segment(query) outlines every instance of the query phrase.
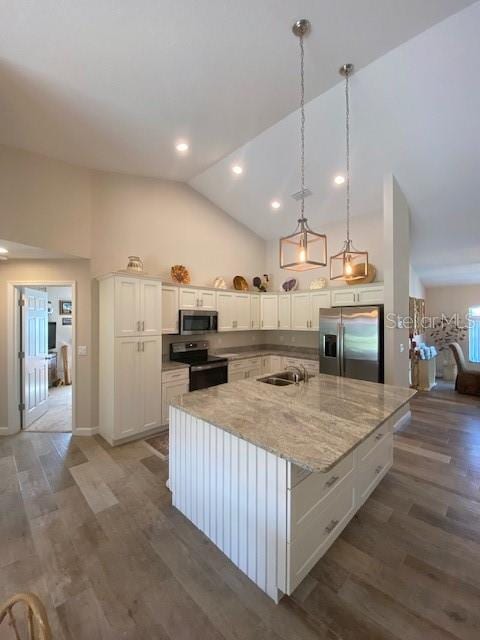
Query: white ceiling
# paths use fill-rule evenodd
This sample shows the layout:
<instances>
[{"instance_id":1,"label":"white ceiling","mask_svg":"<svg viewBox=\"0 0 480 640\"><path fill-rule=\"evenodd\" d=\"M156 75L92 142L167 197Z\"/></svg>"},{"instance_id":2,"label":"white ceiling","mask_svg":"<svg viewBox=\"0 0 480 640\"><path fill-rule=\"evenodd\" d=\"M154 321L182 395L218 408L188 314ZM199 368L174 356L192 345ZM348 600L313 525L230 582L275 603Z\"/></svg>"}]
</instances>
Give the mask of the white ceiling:
<instances>
[{"instance_id":1,"label":"white ceiling","mask_svg":"<svg viewBox=\"0 0 480 640\"><path fill-rule=\"evenodd\" d=\"M55 252L40 248L8 241L0 239L0 248L7 249L8 254L1 254L0 257L7 257L8 260L15 259L55 259L70 258L72 257L59 252ZM2 264L0 260L0 269Z\"/></svg>"},{"instance_id":2,"label":"white ceiling","mask_svg":"<svg viewBox=\"0 0 480 640\"><path fill-rule=\"evenodd\" d=\"M386 171L393 171L412 209L412 263L425 284L443 284L450 278L454 283L480 281L480 213L478 192L480 157L480 3L476 3L404 44L357 72L351 82L352 138L352 209L356 216L382 212L382 182ZM192 180L191 185L263 237L272 238L294 230L298 206L289 196L299 190L299 114L291 114ZM333 176L344 171L344 86L338 85L307 104L306 184L314 193L306 202L306 214L315 229L321 230L323 223L344 219L344 188L333 185ZM230 169L233 162L244 165L244 175L233 178ZM273 198L281 199L283 207L275 212L268 205ZM313 34L306 46L309 52L314 40ZM347 55L344 60L357 62L357 58ZM311 69L306 81L311 84L313 75Z\"/></svg>"},{"instance_id":3,"label":"white ceiling","mask_svg":"<svg viewBox=\"0 0 480 640\"><path fill-rule=\"evenodd\" d=\"M472 0L266 0L138 0L129 3L116 0L41 0L3 0L0 4L2 35L0 42L0 142L93 168L186 180L205 169L297 108L297 42L289 30L293 21L306 16L314 23L306 54L309 99L320 94L337 83L336 69L350 59L360 68L439 21L469 5ZM183 136L191 141L191 153L179 159L173 149L174 140ZM294 139L287 152L294 158ZM277 174L283 182L285 173Z\"/></svg>"}]
</instances>

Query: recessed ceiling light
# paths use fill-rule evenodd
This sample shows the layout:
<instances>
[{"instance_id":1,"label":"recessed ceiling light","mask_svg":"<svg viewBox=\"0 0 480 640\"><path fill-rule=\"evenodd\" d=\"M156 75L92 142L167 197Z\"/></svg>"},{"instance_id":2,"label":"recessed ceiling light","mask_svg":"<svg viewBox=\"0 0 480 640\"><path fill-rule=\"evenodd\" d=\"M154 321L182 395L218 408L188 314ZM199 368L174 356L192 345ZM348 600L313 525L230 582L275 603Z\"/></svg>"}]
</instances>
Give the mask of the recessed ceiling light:
<instances>
[{"instance_id":1,"label":"recessed ceiling light","mask_svg":"<svg viewBox=\"0 0 480 640\"><path fill-rule=\"evenodd\" d=\"M176 150L180 152L184 152L188 151L189 147L188 143L181 141L183 142L179 142L174 146L176 146Z\"/></svg>"},{"instance_id":2,"label":"recessed ceiling light","mask_svg":"<svg viewBox=\"0 0 480 640\"><path fill-rule=\"evenodd\" d=\"M0 254L6 254L8 253L8 249L4 248L5 247L0 247Z\"/></svg>"},{"instance_id":3,"label":"recessed ceiling light","mask_svg":"<svg viewBox=\"0 0 480 640\"><path fill-rule=\"evenodd\" d=\"M237 175L239 175L243 173L243 168L239 165L234 165L232 168L232 172Z\"/></svg>"},{"instance_id":4,"label":"recessed ceiling light","mask_svg":"<svg viewBox=\"0 0 480 640\"><path fill-rule=\"evenodd\" d=\"M273 200L271 203L271 207L274 209L278 209L282 206L281 205L280 201L277 200Z\"/></svg>"},{"instance_id":5,"label":"recessed ceiling light","mask_svg":"<svg viewBox=\"0 0 480 640\"><path fill-rule=\"evenodd\" d=\"M345 180L344 176L340 175L337 175L334 179L335 184L340 185L344 183L345 181Z\"/></svg>"}]
</instances>

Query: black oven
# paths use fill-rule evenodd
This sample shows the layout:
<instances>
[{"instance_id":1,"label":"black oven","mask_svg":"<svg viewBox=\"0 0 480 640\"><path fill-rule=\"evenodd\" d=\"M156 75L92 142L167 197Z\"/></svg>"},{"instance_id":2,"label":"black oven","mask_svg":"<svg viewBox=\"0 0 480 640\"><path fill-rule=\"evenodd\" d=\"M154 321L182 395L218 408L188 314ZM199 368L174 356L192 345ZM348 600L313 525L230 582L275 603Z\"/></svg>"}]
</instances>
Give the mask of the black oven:
<instances>
[{"instance_id":1,"label":"black oven","mask_svg":"<svg viewBox=\"0 0 480 640\"><path fill-rule=\"evenodd\" d=\"M196 310L179 310L179 319L180 335L192 335L213 332L217 332L218 326L218 311Z\"/></svg>"},{"instance_id":2,"label":"black oven","mask_svg":"<svg viewBox=\"0 0 480 640\"><path fill-rule=\"evenodd\" d=\"M228 363L224 361L220 362L212 362L190 366L190 391L207 388L213 386L222 384L228 382Z\"/></svg>"},{"instance_id":3,"label":"black oven","mask_svg":"<svg viewBox=\"0 0 480 640\"><path fill-rule=\"evenodd\" d=\"M172 361L181 362L189 365L189 390L193 391L210 387L228 382L228 359L224 357L213 356L208 354L208 342L204 341L173 343L170 346L170 358Z\"/></svg>"}]
</instances>

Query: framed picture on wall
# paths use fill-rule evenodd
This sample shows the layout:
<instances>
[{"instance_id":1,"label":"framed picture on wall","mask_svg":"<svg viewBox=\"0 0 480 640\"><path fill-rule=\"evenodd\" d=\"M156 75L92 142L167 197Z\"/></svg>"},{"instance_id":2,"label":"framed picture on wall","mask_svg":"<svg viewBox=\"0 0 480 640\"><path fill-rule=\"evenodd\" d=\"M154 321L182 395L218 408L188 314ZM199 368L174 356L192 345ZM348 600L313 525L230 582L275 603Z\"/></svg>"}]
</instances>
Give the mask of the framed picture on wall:
<instances>
[{"instance_id":1,"label":"framed picture on wall","mask_svg":"<svg viewBox=\"0 0 480 640\"><path fill-rule=\"evenodd\" d=\"M65 326L72 325L72 318L70 317L65 317L63 318L62 319L62 325Z\"/></svg>"},{"instance_id":2,"label":"framed picture on wall","mask_svg":"<svg viewBox=\"0 0 480 640\"><path fill-rule=\"evenodd\" d=\"M71 315L72 313L72 302L70 301L64 300L60 300L59 303L59 315Z\"/></svg>"}]
</instances>

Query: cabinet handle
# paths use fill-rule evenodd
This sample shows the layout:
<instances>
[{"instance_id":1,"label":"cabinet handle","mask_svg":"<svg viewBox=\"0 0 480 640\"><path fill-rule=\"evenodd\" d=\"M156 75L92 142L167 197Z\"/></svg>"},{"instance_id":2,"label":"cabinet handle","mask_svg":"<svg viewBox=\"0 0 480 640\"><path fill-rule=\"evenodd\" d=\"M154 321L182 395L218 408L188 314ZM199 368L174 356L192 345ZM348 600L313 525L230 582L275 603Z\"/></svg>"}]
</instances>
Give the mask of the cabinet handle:
<instances>
[{"instance_id":1,"label":"cabinet handle","mask_svg":"<svg viewBox=\"0 0 480 640\"><path fill-rule=\"evenodd\" d=\"M377 441L381 439L384 435L383 433L379 433L375 436L375 440L377 440Z\"/></svg>"},{"instance_id":2,"label":"cabinet handle","mask_svg":"<svg viewBox=\"0 0 480 640\"><path fill-rule=\"evenodd\" d=\"M375 471L375 475L376 475L380 474L383 469L383 467L384 466L380 465L376 467Z\"/></svg>"},{"instance_id":3,"label":"cabinet handle","mask_svg":"<svg viewBox=\"0 0 480 640\"><path fill-rule=\"evenodd\" d=\"M280 320L277 320L277 327L280 328Z\"/></svg>"},{"instance_id":4,"label":"cabinet handle","mask_svg":"<svg viewBox=\"0 0 480 640\"><path fill-rule=\"evenodd\" d=\"M325 533L329 534L330 533L334 530L339 523L339 521L337 520L332 520L329 525L325 528Z\"/></svg>"},{"instance_id":5,"label":"cabinet handle","mask_svg":"<svg viewBox=\"0 0 480 640\"><path fill-rule=\"evenodd\" d=\"M252 319L251 324L252 329L254 326L254 322Z\"/></svg>"},{"instance_id":6,"label":"cabinet handle","mask_svg":"<svg viewBox=\"0 0 480 640\"><path fill-rule=\"evenodd\" d=\"M328 480L325 484L326 487L330 487L334 485L339 479L339 476L334 476Z\"/></svg>"},{"instance_id":7,"label":"cabinet handle","mask_svg":"<svg viewBox=\"0 0 480 640\"><path fill-rule=\"evenodd\" d=\"M264 321L262 319L261 324L262 329L264 325Z\"/></svg>"},{"instance_id":8,"label":"cabinet handle","mask_svg":"<svg viewBox=\"0 0 480 640\"><path fill-rule=\"evenodd\" d=\"M140 352L141 351L140 346L141 343L139 342L137 342L137 352Z\"/></svg>"},{"instance_id":9,"label":"cabinet handle","mask_svg":"<svg viewBox=\"0 0 480 640\"><path fill-rule=\"evenodd\" d=\"M140 332L141 330L141 322L139 321L137 321L137 332Z\"/></svg>"},{"instance_id":10,"label":"cabinet handle","mask_svg":"<svg viewBox=\"0 0 480 640\"><path fill-rule=\"evenodd\" d=\"M142 321L142 332L146 331L145 330L145 321Z\"/></svg>"}]
</instances>

